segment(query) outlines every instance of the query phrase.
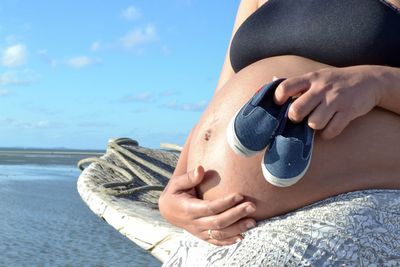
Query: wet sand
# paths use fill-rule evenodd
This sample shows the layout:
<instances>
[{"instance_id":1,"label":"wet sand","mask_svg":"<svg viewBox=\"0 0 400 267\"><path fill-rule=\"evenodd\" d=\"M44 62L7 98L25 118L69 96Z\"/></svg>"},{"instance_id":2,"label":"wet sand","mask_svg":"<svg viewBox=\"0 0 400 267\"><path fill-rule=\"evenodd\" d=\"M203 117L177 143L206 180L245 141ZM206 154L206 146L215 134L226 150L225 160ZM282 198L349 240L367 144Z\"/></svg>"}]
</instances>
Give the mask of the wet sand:
<instances>
[{"instance_id":1,"label":"wet sand","mask_svg":"<svg viewBox=\"0 0 400 267\"><path fill-rule=\"evenodd\" d=\"M102 151L52 150L0 149L0 218L0 262L0 266L147 266L151 267L160 266L160 262L133 243L91 212L81 199L76 189L76 182L80 173L76 166L77 161L83 158L100 155Z\"/></svg>"},{"instance_id":2,"label":"wet sand","mask_svg":"<svg viewBox=\"0 0 400 267\"><path fill-rule=\"evenodd\" d=\"M0 148L0 165L19 165L23 164L46 165L75 165L80 160L84 158L91 157L96 157L101 155L106 151L96 150L77 150L55 149L28 149L6 148Z\"/></svg>"}]
</instances>

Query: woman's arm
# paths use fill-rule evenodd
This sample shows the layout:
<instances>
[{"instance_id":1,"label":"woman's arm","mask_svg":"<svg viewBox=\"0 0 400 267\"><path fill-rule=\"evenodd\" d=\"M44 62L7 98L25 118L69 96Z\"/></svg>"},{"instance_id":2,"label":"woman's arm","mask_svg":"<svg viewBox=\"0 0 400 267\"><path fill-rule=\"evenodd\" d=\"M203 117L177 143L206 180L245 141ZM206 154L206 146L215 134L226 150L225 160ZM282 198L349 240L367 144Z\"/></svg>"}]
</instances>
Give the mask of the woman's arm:
<instances>
[{"instance_id":1,"label":"woman's arm","mask_svg":"<svg viewBox=\"0 0 400 267\"><path fill-rule=\"evenodd\" d=\"M255 209L254 203L249 202L243 202L243 197L239 194L232 194L224 198L208 201L199 199L196 193L195 187L200 184L204 177L204 169L200 166L192 171L187 171L187 161L192 135L194 128L189 135L183 148L172 178L163 192L159 200L159 206L161 214L171 223L186 230L199 238L216 245L227 245L232 244L238 240L242 239L241 233L256 225L255 219L247 218ZM238 10L232 35L232 37L244 20L258 8L258 0L242 0ZM229 45L216 89L217 92L234 74L230 61L229 54L230 45ZM213 238L209 237L208 232L209 228L213 230L212 234Z\"/></svg>"},{"instance_id":2,"label":"woman's arm","mask_svg":"<svg viewBox=\"0 0 400 267\"><path fill-rule=\"evenodd\" d=\"M218 83L217 82L216 92L225 85L225 84L234 74L230 59L230 52L229 54L232 39L238 29L243 22L253 13L258 9L259 5L259 0L242 0L238 9L231 37L228 48L226 53L224 63L220 75Z\"/></svg>"},{"instance_id":3,"label":"woman's arm","mask_svg":"<svg viewBox=\"0 0 400 267\"><path fill-rule=\"evenodd\" d=\"M294 121L300 121L307 117L309 126L316 130L322 130L322 136L328 139L333 138L341 133L346 126L353 120L364 115L370 111L375 107L380 107L386 109L395 113L400 114L400 69L385 66L367 65L361 65L352 67L338 68L329 68L299 76L290 78L281 83L278 87L275 93L275 99L278 104L283 103L290 97L301 95L294 100L289 110L289 118Z\"/></svg>"}]
</instances>

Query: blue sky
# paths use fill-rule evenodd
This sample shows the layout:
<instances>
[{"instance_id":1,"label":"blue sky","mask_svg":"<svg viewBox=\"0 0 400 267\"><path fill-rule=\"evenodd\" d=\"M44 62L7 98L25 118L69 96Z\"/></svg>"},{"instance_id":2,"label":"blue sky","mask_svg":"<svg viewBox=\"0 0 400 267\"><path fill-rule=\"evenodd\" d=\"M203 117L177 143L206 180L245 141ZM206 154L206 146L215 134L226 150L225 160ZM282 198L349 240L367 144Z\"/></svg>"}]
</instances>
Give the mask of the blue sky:
<instances>
[{"instance_id":1,"label":"blue sky","mask_svg":"<svg viewBox=\"0 0 400 267\"><path fill-rule=\"evenodd\" d=\"M96 1L2 0L0 4L0 147L60 147L89 149L104 149L108 139L114 137L130 137L138 140L142 146L158 147L160 142L183 143L188 132L200 116L213 93L224 58L239 0L219 1L201 0L115 1Z\"/></svg>"}]
</instances>

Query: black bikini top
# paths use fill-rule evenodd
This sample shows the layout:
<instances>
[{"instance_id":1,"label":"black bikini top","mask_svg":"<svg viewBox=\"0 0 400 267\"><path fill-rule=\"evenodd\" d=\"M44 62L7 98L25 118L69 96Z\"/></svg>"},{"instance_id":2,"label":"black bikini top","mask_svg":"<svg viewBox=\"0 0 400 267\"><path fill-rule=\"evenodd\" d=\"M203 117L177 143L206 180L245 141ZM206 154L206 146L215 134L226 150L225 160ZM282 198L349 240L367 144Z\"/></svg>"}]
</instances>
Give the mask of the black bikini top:
<instances>
[{"instance_id":1,"label":"black bikini top","mask_svg":"<svg viewBox=\"0 0 400 267\"><path fill-rule=\"evenodd\" d=\"M295 55L304 57L327 64L339 67L364 64L385 65L400 67L400 11L383 0L269 0L254 13L240 26L231 43L230 57L232 66L235 72L261 59L281 55Z\"/></svg>"}]
</instances>

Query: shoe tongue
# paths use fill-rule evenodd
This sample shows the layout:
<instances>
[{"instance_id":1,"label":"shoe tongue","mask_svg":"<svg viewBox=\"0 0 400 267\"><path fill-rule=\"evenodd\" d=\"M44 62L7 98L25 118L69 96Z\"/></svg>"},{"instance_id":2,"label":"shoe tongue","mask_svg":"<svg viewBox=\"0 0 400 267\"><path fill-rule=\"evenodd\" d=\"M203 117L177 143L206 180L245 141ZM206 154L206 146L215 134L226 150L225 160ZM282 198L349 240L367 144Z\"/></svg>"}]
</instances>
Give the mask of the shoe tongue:
<instances>
[{"instance_id":1,"label":"shoe tongue","mask_svg":"<svg viewBox=\"0 0 400 267\"><path fill-rule=\"evenodd\" d=\"M282 142L283 141L284 143L289 142L293 143L294 144L303 146L304 145L302 141L299 139L295 137L287 137L280 135L276 136L277 139Z\"/></svg>"},{"instance_id":2,"label":"shoe tongue","mask_svg":"<svg viewBox=\"0 0 400 267\"><path fill-rule=\"evenodd\" d=\"M286 137L279 135L277 136L276 137L276 149L282 153L283 152L289 152L287 151L295 152L293 151L299 152L302 154L304 146L303 142L300 140L294 137Z\"/></svg>"}]
</instances>

